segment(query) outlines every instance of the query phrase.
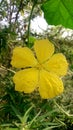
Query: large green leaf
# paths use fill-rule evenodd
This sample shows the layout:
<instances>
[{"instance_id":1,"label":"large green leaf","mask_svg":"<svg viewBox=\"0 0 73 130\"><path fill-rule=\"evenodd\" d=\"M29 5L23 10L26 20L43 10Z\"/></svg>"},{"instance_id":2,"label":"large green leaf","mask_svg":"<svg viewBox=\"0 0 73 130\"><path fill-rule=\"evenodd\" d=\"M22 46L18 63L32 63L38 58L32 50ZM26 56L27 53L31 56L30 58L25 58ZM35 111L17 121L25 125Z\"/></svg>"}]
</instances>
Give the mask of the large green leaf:
<instances>
[{"instance_id":1,"label":"large green leaf","mask_svg":"<svg viewBox=\"0 0 73 130\"><path fill-rule=\"evenodd\" d=\"M73 29L73 0L46 0L48 1L44 3L41 8L42 8L43 12L44 12L44 16L46 20L48 23L48 24L53 25L63 25L64 27Z\"/></svg>"}]
</instances>

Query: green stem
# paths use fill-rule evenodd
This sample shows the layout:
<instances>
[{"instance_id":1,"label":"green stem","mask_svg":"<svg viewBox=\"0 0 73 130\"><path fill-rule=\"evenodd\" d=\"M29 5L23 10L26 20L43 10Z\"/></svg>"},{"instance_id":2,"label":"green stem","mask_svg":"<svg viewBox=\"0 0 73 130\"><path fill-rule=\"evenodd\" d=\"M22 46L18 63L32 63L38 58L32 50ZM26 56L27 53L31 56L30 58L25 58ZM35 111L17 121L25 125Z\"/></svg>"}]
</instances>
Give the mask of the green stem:
<instances>
[{"instance_id":1,"label":"green stem","mask_svg":"<svg viewBox=\"0 0 73 130\"><path fill-rule=\"evenodd\" d=\"M56 101L54 99L54 104L58 107L60 111L66 115L68 117L70 117L70 113L69 115L62 107L58 105Z\"/></svg>"},{"instance_id":2,"label":"green stem","mask_svg":"<svg viewBox=\"0 0 73 130\"><path fill-rule=\"evenodd\" d=\"M28 47L30 47L29 39L30 33L30 28L31 20L34 8L36 4L35 1L32 6L32 7L29 18L28 29L27 35L28 39Z\"/></svg>"},{"instance_id":3,"label":"green stem","mask_svg":"<svg viewBox=\"0 0 73 130\"><path fill-rule=\"evenodd\" d=\"M1 66L2 69L7 70L15 74L16 72L14 70L6 68L7 67Z\"/></svg>"}]
</instances>

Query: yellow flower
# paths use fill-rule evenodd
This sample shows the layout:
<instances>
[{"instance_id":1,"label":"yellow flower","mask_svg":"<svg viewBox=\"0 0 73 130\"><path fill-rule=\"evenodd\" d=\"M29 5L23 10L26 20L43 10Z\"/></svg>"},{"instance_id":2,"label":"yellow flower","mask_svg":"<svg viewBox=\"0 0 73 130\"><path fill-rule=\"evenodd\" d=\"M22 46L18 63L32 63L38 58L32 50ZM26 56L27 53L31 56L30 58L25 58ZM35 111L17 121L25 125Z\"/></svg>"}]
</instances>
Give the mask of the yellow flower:
<instances>
[{"instance_id":1,"label":"yellow flower","mask_svg":"<svg viewBox=\"0 0 73 130\"><path fill-rule=\"evenodd\" d=\"M60 53L56 54L53 55L55 48L54 50L54 45L49 41L46 39L42 39L44 40L36 40L34 46L34 53L27 47L16 47L13 51L13 55L11 63L13 67L20 68L24 68L24 69L17 72L16 73L13 78L13 80L15 84L15 90L27 93L31 93L32 92L37 88L39 92L41 97L45 99L52 98L62 93L64 88L63 85L63 83L61 79L61 76L64 76L67 72L68 64L64 55Z\"/></svg>"}]
</instances>

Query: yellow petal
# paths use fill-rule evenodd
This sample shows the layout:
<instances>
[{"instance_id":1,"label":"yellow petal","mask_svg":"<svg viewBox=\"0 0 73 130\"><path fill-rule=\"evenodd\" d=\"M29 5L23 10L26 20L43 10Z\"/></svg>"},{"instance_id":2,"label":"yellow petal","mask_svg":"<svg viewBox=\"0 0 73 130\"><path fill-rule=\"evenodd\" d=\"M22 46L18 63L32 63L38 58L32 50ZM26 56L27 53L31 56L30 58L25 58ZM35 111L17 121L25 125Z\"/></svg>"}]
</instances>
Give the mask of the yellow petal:
<instances>
[{"instance_id":1,"label":"yellow petal","mask_svg":"<svg viewBox=\"0 0 73 130\"><path fill-rule=\"evenodd\" d=\"M13 80L15 84L15 90L18 91L22 92L29 93L33 92L36 87L37 87L38 81L38 70L36 69L29 68L31 69L27 69L19 71L14 75Z\"/></svg>"},{"instance_id":2,"label":"yellow petal","mask_svg":"<svg viewBox=\"0 0 73 130\"><path fill-rule=\"evenodd\" d=\"M59 77L60 76L66 75L68 68L68 64L66 59L64 55L60 53L56 54L55 54L51 57L52 58L43 64L43 65L45 68L47 70L51 72L52 72L56 73Z\"/></svg>"},{"instance_id":3,"label":"yellow petal","mask_svg":"<svg viewBox=\"0 0 73 130\"><path fill-rule=\"evenodd\" d=\"M13 55L11 63L13 67L20 68L22 68L34 66L37 64L37 61L34 56L32 52L29 48L25 47L16 47L13 51Z\"/></svg>"},{"instance_id":4,"label":"yellow petal","mask_svg":"<svg viewBox=\"0 0 73 130\"><path fill-rule=\"evenodd\" d=\"M35 41L34 47L38 61L41 63L44 62L51 57L54 52L54 45L49 41L47 40L49 39L42 39L44 40L39 40Z\"/></svg>"},{"instance_id":5,"label":"yellow petal","mask_svg":"<svg viewBox=\"0 0 73 130\"><path fill-rule=\"evenodd\" d=\"M46 71L45 70L41 70L40 73L39 87L39 91L42 98L45 99L52 98L62 93L64 88L63 85L62 80L58 77L56 77L58 76L54 74Z\"/></svg>"}]
</instances>

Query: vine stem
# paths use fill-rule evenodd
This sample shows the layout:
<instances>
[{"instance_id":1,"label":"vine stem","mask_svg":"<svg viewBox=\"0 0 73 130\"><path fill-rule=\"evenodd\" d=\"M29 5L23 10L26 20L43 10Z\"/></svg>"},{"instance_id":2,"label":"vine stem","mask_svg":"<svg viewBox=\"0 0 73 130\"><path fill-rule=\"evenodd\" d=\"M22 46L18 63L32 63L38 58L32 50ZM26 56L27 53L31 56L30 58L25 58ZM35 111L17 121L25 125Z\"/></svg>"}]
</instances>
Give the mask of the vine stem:
<instances>
[{"instance_id":1,"label":"vine stem","mask_svg":"<svg viewBox=\"0 0 73 130\"><path fill-rule=\"evenodd\" d=\"M36 4L35 1L32 6L31 12L30 13L28 26L27 36L28 40L27 38L28 42L27 46L28 45L29 48L30 46L29 40L30 32L30 28L31 20L34 8Z\"/></svg>"}]
</instances>

